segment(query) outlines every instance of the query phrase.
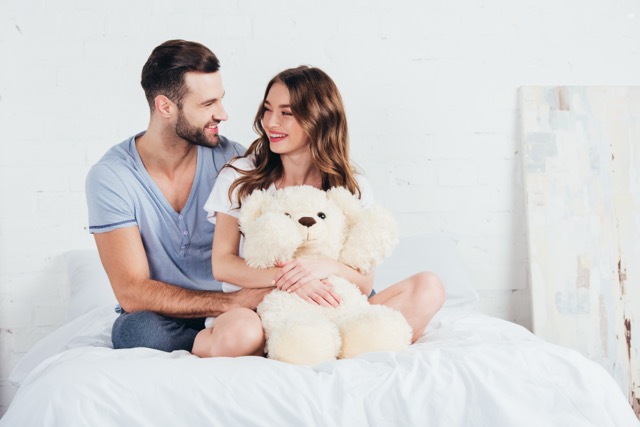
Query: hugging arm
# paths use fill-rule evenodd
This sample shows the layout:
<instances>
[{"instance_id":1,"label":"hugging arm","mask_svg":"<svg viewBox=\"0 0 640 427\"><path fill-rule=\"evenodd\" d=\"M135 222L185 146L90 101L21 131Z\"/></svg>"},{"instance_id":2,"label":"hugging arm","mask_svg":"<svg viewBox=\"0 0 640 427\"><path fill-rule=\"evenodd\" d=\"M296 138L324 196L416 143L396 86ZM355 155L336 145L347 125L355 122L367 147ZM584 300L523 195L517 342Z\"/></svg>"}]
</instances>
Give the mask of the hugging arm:
<instances>
[{"instance_id":1,"label":"hugging arm","mask_svg":"<svg viewBox=\"0 0 640 427\"><path fill-rule=\"evenodd\" d=\"M276 276L280 276L281 268L260 269L249 267L239 255L240 233L237 218L217 211L216 216L216 225L212 250L212 267L216 280L233 284L245 288L269 288L274 286ZM307 279L305 289L298 289L302 284L296 289L299 296L307 301L323 305L337 305L339 301L338 297L333 292L332 286L319 280Z\"/></svg>"},{"instance_id":2,"label":"hugging arm","mask_svg":"<svg viewBox=\"0 0 640 427\"><path fill-rule=\"evenodd\" d=\"M239 255L240 235L238 221L234 216L218 212L216 214L216 225L213 242L212 251L212 268L215 279L221 282L227 282L245 288L264 288L273 286L274 277L279 269L278 268L260 269L249 267Z\"/></svg>"},{"instance_id":3,"label":"hugging arm","mask_svg":"<svg viewBox=\"0 0 640 427\"><path fill-rule=\"evenodd\" d=\"M138 228L134 226L118 229L103 233L96 233L94 236L100 257L117 299L122 308L129 313L140 311L151 311L168 316L190 318L197 317L216 316L236 307L246 307L255 308L263 296L225 294L221 292L191 290L151 279L147 257Z\"/></svg>"},{"instance_id":4,"label":"hugging arm","mask_svg":"<svg viewBox=\"0 0 640 427\"><path fill-rule=\"evenodd\" d=\"M297 258L281 266L281 273L275 277L276 286L282 290L294 292L311 280L322 280L332 275L337 275L357 285L363 294L369 295L373 288L374 277L373 273L363 274L356 270L338 261L331 260L304 258Z\"/></svg>"}]
</instances>

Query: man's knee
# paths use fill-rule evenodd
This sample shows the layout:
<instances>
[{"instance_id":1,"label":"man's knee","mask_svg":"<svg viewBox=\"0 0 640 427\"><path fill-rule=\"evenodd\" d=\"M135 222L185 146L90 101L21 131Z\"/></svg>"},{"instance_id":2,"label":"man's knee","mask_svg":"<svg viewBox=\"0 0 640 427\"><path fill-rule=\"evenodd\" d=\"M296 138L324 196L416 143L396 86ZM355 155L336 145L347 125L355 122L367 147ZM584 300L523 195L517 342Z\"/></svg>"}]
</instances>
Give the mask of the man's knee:
<instances>
[{"instance_id":1,"label":"man's knee","mask_svg":"<svg viewBox=\"0 0 640 427\"><path fill-rule=\"evenodd\" d=\"M158 315L156 313L145 311L140 311L132 313L122 313L115 321L112 328L112 341L115 349L140 347L142 343L149 334L147 330L148 326L153 324L155 319Z\"/></svg>"},{"instance_id":2,"label":"man's knee","mask_svg":"<svg viewBox=\"0 0 640 427\"><path fill-rule=\"evenodd\" d=\"M175 319L169 318L153 312L147 311L140 311L132 313L124 313L119 316L114 323L112 330L112 341L114 349L120 349L140 347L145 347L170 352L176 350L185 350L190 351L197 331L185 328Z\"/></svg>"}]
</instances>

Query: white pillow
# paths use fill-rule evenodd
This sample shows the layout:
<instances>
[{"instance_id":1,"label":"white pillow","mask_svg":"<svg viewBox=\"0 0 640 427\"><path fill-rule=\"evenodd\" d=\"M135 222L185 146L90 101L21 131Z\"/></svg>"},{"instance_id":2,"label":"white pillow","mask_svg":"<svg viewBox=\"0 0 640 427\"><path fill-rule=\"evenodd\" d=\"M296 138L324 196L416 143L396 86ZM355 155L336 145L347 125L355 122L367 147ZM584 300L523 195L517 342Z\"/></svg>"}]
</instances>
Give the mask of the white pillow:
<instances>
[{"instance_id":1,"label":"white pillow","mask_svg":"<svg viewBox=\"0 0 640 427\"><path fill-rule=\"evenodd\" d=\"M388 258L376 269L374 289L379 292L390 285L421 271L431 271L438 275L446 290L446 298L445 307L453 307L470 308L474 307L480 298L468 274L459 254L456 242L451 235L444 233L434 233L425 235L406 237L401 238L399 244Z\"/></svg>"},{"instance_id":2,"label":"white pillow","mask_svg":"<svg viewBox=\"0 0 640 427\"><path fill-rule=\"evenodd\" d=\"M97 307L101 307L107 304L111 304L115 307L118 304L107 276L102 266L97 250L73 250L65 253L70 290L69 305L67 316L68 321L72 320L92 310Z\"/></svg>"},{"instance_id":3,"label":"white pillow","mask_svg":"<svg viewBox=\"0 0 640 427\"><path fill-rule=\"evenodd\" d=\"M37 342L18 362L13 369L8 379L14 386L20 386L30 372L45 360L72 348L88 346L95 347L112 347L111 338L111 327L118 315L114 310L112 305L96 308L63 325Z\"/></svg>"}]
</instances>

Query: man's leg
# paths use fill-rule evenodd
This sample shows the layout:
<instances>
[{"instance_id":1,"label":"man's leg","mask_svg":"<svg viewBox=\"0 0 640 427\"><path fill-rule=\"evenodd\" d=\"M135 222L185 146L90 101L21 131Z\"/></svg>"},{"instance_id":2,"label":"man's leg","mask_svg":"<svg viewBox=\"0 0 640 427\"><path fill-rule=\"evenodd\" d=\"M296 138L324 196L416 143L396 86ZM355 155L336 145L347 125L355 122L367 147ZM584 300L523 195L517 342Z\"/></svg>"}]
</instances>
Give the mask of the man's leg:
<instances>
[{"instance_id":1,"label":"man's leg","mask_svg":"<svg viewBox=\"0 0 640 427\"><path fill-rule=\"evenodd\" d=\"M188 319L167 317L150 311L140 311L132 313L123 312L115 321L112 330L112 341L115 349L146 347L168 352L176 350L184 350L191 351L196 336L204 327L204 319Z\"/></svg>"}]
</instances>

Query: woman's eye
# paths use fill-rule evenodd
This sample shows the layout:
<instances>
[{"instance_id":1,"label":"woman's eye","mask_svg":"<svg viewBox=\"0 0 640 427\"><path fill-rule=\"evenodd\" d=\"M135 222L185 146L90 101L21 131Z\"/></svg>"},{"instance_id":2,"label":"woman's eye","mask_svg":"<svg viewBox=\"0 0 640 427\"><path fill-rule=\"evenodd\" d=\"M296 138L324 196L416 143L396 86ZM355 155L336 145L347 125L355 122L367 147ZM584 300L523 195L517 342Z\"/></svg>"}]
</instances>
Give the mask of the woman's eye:
<instances>
[{"instance_id":1,"label":"woman's eye","mask_svg":"<svg viewBox=\"0 0 640 427\"><path fill-rule=\"evenodd\" d=\"M294 115L290 112L283 111L282 114L283 115L287 116L291 116Z\"/></svg>"},{"instance_id":2,"label":"woman's eye","mask_svg":"<svg viewBox=\"0 0 640 427\"><path fill-rule=\"evenodd\" d=\"M324 212L319 212L317 215L319 218L324 219L326 218L326 214L322 213Z\"/></svg>"}]
</instances>

